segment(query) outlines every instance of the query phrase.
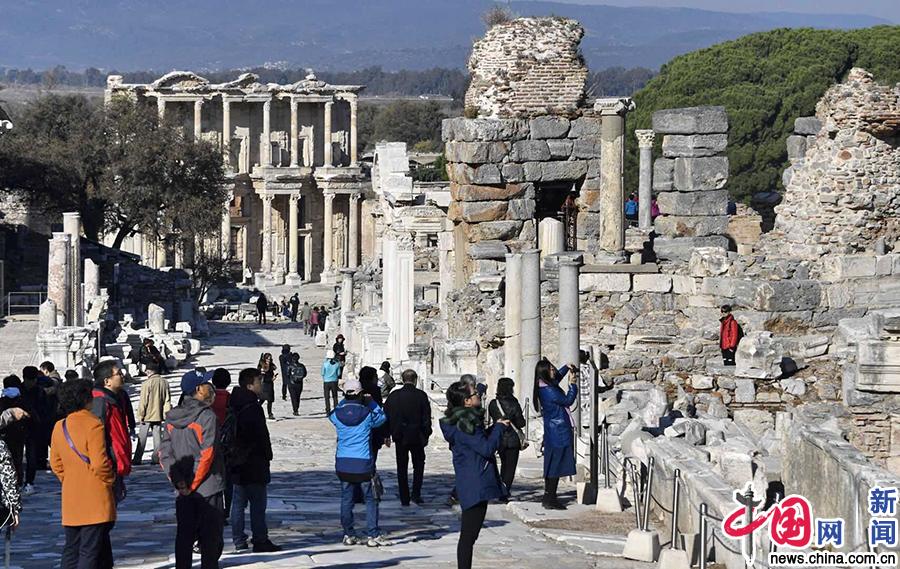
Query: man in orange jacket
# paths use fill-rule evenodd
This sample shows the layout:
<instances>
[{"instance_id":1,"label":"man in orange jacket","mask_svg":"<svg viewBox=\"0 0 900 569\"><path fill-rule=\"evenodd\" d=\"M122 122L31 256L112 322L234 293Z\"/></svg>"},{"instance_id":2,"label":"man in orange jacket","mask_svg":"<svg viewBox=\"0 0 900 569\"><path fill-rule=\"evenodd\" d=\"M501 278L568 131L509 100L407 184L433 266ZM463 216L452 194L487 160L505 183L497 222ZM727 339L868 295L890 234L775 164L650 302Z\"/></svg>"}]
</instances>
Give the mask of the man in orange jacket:
<instances>
[{"instance_id":1,"label":"man in orange jacket","mask_svg":"<svg viewBox=\"0 0 900 569\"><path fill-rule=\"evenodd\" d=\"M720 348L722 353L724 366L734 366L736 350L741 336L741 332L740 327L732 314L730 305L724 305L721 307L720 330Z\"/></svg>"}]
</instances>

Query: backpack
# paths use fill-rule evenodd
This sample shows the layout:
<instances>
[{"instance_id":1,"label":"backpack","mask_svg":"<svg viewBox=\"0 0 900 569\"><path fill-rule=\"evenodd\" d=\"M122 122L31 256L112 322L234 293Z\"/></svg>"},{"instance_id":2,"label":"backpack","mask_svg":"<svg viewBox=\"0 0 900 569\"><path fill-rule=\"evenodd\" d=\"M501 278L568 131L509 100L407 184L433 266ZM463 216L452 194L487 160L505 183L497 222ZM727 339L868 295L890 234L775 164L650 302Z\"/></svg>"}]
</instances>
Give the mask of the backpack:
<instances>
[{"instance_id":1,"label":"backpack","mask_svg":"<svg viewBox=\"0 0 900 569\"><path fill-rule=\"evenodd\" d=\"M307 369L303 363L299 362L295 364L291 364L289 378L291 385L302 385L304 380L307 375Z\"/></svg>"},{"instance_id":2,"label":"backpack","mask_svg":"<svg viewBox=\"0 0 900 569\"><path fill-rule=\"evenodd\" d=\"M236 467L242 466L248 462L250 453L250 447L242 442L238 434L238 419L240 415L249 405L240 408L236 413L229 405L226 411L225 419L219 430L219 440L226 466L229 470Z\"/></svg>"}]
</instances>

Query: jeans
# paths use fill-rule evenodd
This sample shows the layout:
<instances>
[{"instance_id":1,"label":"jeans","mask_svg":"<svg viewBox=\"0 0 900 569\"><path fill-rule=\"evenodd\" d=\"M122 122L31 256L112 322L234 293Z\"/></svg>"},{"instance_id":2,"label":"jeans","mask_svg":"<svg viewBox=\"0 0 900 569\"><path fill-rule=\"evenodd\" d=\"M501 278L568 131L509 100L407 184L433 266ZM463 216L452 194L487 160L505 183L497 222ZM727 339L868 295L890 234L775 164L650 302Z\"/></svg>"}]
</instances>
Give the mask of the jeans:
<instances>
[{"instance_id":1,"label":"jeans","mask_svg":"<svg viewBox=\"0 0 900 569\"><path fill-rule=\"evenodd\" d=\"M397 466L397 476L401 503L405 505L410 503L410 490L408 480L408 466L410 454L412 456L413 468L413 477L412 498L415 502L421 499L421 491L423 483L425 460L425 449L422 445L412 446L407 446L402 443L395 443L396 458Z\"/></svg>"},{"instance_id":2,"label":"jeans","mask_svg":"<svg viewBox=\"0 0 900 569\"><path fill-rule=\"evenodd\" d=\"M152 464L157 464L159 461L157 453L160 448L161 442L161 422L142 422L138 437L137 444L132 463L140 466L150 431L152 433L154 444L154 453L151 459Z\"/></svg>"},{"instance_id":3,"label":"jeans","mask_svg":"<svg viewBox=\"0 0 900 569\"><path fill-rule=\"evenodd\" d=\"M303 382L296 384L292 383L288 384L288 390L290 395L293 412L296 413L299 411L299 406L302 393L303 389Z\"/></svg>"},{"instance_id":4,"label":"jeans","mask_svg":"<svg viewBox=\"0 0 900 569\"><path fill-rule=\"evenodd\" d=\"M110 536L110 532L114 524L112 521L107 523L81 526L64 526L65 540L60 569L112 569L113 563Z\"/></svg>"},{"instance_id":5,"label":"jeans","mask_svg":"<svg viewBox=\"0 0 900 569\"><path fill-rule=\"evenodd\" d=\"M461 518L461 522L460 535L457 548L457 557L458 569L471 569L472 565L473 551L474 545L480 533L486 515L488 503L485 501L462 511Z\"/></svg>"},{"instance_id":6,"label":"jeans","mask_svg":"<svg viewBox=\"0 0 900 569\"><path fill-rule=\"evenodd\" d=\"M326 414L331 413L332 406L336 407L338 404L338 381L331 381L329 382L324 382L324 393L326 410Z\"/></svg>"},{"instance_id":7,"label":"jeans","mask_svg":"<svg viewBox=\"0 0 900 569\"><path fill-rule=\"evenodd\" d=\"M219 569L219 560L223 550L224 508L222 492L206 498L195 492L187 496L179 495L176 499L176 518L177 524L175 546L175 569L191 569L194 542L198 543L201 554L201 569Z\"/></svg>"},{"instance_id":8,"label":"jeans","mask_svg":"<svg viewBox=\"0 0 900 569\"><path fill-rule=\"evenodd\" d=\"M381 534L378 524L379 510L372 485L371 481L356 483L346 482L342 481L341 510L341 522L343 529L345 535L354 536L354 518L353 514L354 494L357 488L363 492L366 504L367 516L367 531L368 537L377 537Z\"/></svg>"},{"instance_id":9,"label":"jeans","mask_svg":"<svg viewBox=\"0 0 900 569\"><path fill-rule=\"evenodd\" d=\"M520 448L502 448L499 452L501 463L500 475L501 479L506 486L508 491L511 491L512 485L515 475L520 452Z\"/></svg>"},{"instance_id":10,"label":"jeans","mask_svg":"<svg viewBox=\"0 0 900 569\"><path fill-rule=\"evenodd\" d=\"M267 494L267 486L263 484L251 484L243 485L235 484L231 512L231 521L232 539L235 546L247 544L247 537L245 533L245 509L248 503L250 507L250 520L252 535L252 542L257 545L268 541L268 532L266 520Z\"/></svg>"},{"instance_id":11,"label":"jeans","mask_svg":"<svg viewBox=\"0 0 900 569\"><path fill-rule=\"evenodd\" d=\"M25 477L25 483L30 485L34 483L39 464L38 465L39 446L42 444L39 437L31 437L31 436L26 439L25 448L25 458L26 462Z\"/></svg>"}]
</instances>

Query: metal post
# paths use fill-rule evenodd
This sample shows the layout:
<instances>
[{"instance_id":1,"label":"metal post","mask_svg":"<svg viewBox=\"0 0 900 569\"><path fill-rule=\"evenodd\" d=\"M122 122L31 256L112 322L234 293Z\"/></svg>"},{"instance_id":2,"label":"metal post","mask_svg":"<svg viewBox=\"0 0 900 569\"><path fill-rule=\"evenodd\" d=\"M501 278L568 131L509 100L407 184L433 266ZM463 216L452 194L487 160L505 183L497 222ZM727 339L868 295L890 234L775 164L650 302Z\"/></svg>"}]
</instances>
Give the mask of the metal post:
<instances>
[{"instance_id":1,"label":"metal post","mask_svg":"<svg viewBox=\"0 0 900 569\"><path fill-rule=\"evenodd\" d=\"M745 499L745 527L750 527L753 520L753 508L752 506L754 494L752 486L748 485L747 489L744 495ZM745 554L751 559L753 559L753 537L751 531L745 538Z\"/></svg>"},{"instance_id":2,"label":"metal post","mask_svg":"<svg viewBox=\"0 0 900 569\"><path fill-rule=\"evenodd\" d=\"M647 532L649 524L650 504L652 496L652 492L653 470L655 462L654 457L650 456L648 463L648 471L645 501L644 500L643 525L642 530Z\"/></svg>"},{"instance_id":3,"label":"metal post","mask_svg":"<svg viewBox=\"0 0 900 569\"><path fill-rule=\"evenodd\" d=\"M708 523L708 507L705 503L701 503L699 510L700 522L700 536L699 559L699 569L707 569L707 545Z\"/></svg>"},{"instance_id":4,"label":"metal post","mask_svg":"<svg viewBox=\"0 0 900 569\"><path fill-rule=\"evenodd\" d=\"M524 401L525 405L523 412L525 420L525 425L524 432L526 440L530 440L530 411L530 403L529 398L526 397Z\"/></svg>"},{"instance_id":5,"label":"metal post","mask_svg":"<svg viewBox=\"0 0 900 569\"><path fill-rule=\"evenodd\" d=\"M598 489L598 455L600 445L598 437L599 407L597 399L597 374L594 374L593 380L590 386L591 390L590 397L590 412L591 416L590 431L589 435L590 439L590 462L590 482L593 489Z\"/></svg>"},{"instance_id":6,"label":"metal post","mask_svg":"<svg viewBox=\"0 0 900 569\"><path fill-rule=\"evenodd\" d=\"M631 458L626 457L623 467L623 479L625 478L624 471L626 468L630 474L633 491L633 508L635 513L637 530L643 527L641 516L642 510L642 503L640 499L637 476L635 466Z\"/></svg>"},{"instance_id":7,"label":"metal post","mask_svg":"<svg viewBox=\"0 0 900 569\"><path fill-rule=\"evenodd\" d=\"M609 434L609 425L604 422L602 432L603 456L605 488L610 488L611 480L610 469L610 457Z\"/></svg>"},{"instance_id":8,"label":"metal post","mask_svg":"<svg viewBox=\"0 0 900 569\"><path fill-rule=\"evenodd\" d=\"M678 549L677 544L678 533L677 529L679 506L680 482L680 469L675 469L673 481L673 496L672 519L670 549Z\"/></svg>"}]
</instances>

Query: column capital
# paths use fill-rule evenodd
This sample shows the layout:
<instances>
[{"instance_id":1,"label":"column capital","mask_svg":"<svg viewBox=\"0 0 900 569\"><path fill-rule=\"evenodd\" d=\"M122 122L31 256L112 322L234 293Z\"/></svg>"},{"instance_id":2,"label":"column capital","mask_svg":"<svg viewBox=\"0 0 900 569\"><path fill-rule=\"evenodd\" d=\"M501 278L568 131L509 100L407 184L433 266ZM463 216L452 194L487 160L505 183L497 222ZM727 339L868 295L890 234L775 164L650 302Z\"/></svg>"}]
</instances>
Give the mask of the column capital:
<instances>
[{"instance_id":1,"label":"column capital","mask_svg":"<svg viewBox=\"0 0 900 569\"><path fill-rule=\"evenodd\" d=\"M274 194L265 193L260 195L260 197L264 202L268 202L268 204L272 204L271 203L274 198Z\"/></svg>"},{"instance_id":2,"label":"column capital","mask_svg":"<svg viewBox=\"0 0 900 569\"><path fill-rule=\"evenodd\" d=\"M634 131L636 137L638 142L639 148L651 148L654 142L655 138L655 132L651 129L639 129Z\"/></svg>"},{"instance_id":3,"label":"column capital","mask_svg":"<svg viewBox=\"0 0 900 569\"><path fill-rule=\"evenodd\" d=\"M355 201L360 201L363 197L362 193L357 192L355 193L349 194L349 199Z\"/></svg>"},{"instance_id":4,"label":"column capital","mask_svg":"<svg viewBox=\"0 0 900 569\"><path fill-rule=\"evenodd\" d=\"M336 195L334 192L326 191L323 194L324 198L329 201L332 201Z\"/></svg>"},{"instance_id":5,"label":"column capital","mask_svg":"<svg viewBox=\"0 0 900 569\"><path fill-rule=\"evenodd\" d=\"M595 100L594 110L600 112L601 116L617 115L624 116L629 112L635 110L635 104L632 98L628 97L611 97L609 98L603 98Z\"/></svg>"},{"instance_id":6,"label":"column capital","mask_svg":"<svg viewBox=\"0 0 900 569\"><path fill-rule=\"evenodd\" d=\"M291 193L290 195L289 193L289 198L290 202L294 203L299 202L299 201L301 197L299 193Z\"/></svg>"}]
</instances>

